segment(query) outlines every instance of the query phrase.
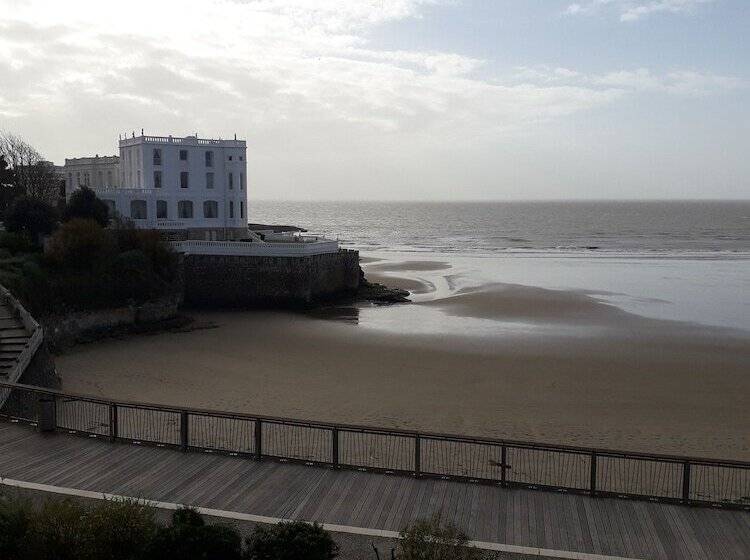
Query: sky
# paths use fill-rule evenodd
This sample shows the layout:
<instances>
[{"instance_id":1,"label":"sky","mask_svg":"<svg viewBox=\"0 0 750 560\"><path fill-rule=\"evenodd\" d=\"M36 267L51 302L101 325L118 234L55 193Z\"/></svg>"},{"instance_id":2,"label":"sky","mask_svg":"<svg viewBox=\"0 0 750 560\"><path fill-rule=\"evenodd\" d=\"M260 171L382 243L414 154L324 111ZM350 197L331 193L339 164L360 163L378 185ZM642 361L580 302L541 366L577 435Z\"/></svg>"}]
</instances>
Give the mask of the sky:
<instances>
[{"instance_id":1,"label":"sky","mask_svg":"<svg viewBox=\"0 0 750 560\"><path fill-rule=\"evenodd\" d=\"M232 138L235 134L248 141L248 197L259 199L336 200L429 200L750 198L750 0L176 0L112 2L80 0L0 0L0 129L21 135L59 165L67 157L116 154L118 135L145 130L146 134Z\"/></svg>"}]
</instances>

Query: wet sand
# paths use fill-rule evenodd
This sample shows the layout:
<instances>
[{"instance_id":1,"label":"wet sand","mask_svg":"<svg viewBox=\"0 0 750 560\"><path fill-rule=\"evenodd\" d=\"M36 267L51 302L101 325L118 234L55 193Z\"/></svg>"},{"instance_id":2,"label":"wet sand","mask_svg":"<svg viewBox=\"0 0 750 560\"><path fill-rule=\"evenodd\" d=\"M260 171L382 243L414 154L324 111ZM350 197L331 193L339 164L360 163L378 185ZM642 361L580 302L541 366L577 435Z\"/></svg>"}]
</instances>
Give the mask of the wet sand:
<instances>
[{"instance_id":1,"label":"wet sand","mask_svg":"<svg viewBox=\"0 0 750 560\"><path fill-rule=\"evenodd\" d=\"M406 305L434 307L451 316L581 328L570 335L548 330L498 337L398 334L364 328L356 324L357 309L349 309L348 322L317 319L298 314L263 312L215 312L194 314L198 321L216 323L215 329L132 337L79 346L56 361L66 390L118 398L283 416L580 445L736 459L750 459L750 335L745 332L643 318L603 303L586 294L514 285L492 284L429 302ZM439 270L438 265L382 270L384 281L392 285L395 272ZM403 282L420 283L426 291L429 286L412 277Z\"/></svg>"}]
</instances>

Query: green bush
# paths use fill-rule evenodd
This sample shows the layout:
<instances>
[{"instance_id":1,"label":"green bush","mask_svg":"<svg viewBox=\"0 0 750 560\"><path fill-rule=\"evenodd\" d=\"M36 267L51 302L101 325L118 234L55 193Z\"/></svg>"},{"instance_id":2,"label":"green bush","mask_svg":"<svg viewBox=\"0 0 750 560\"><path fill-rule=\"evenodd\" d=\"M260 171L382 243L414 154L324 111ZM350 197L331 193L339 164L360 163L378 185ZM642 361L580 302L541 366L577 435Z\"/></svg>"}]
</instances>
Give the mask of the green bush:
<instances>
[{"instance_id":1,"label":"green bush","mask_svg":"<svg viewBox=\"0 0 750 560\"><path fill-rule=\"evenodd\" d=\"M31 557L48 560L84 560L88 542L90 534L85 519L85 509L80 503L71 499L45 501L35 517L27 544Z\"/></svg>"},{"instance_id":2,"label":"green bush","mask_svg":"<svg viewBox=\"0 0 750 560\"><path fill-rule=\"evenodd\" d=\"M246 539L246 546L245 559L250 560L332 560L338 556L338 547L328 532L318 525L301 522L283 522L269 527L259 526L255 529L252 535Z\"/></svg>"},{"instance_id":3,"label":"green bush","mask_svg":"<svg viewBox=\"0 0 750 560\"><path fill-rule=\"evenodd\" d=\"M22 253L31 253L37 250L34 244L26 234L9 232L0 232L0 247L7 250L12 255Z\"/></svg>"},{"instance_id":4,"label":"green bush","mask_svg":"<svg viewBox=\"0 0 750 560\"><path fill-rule=\"evenodd\" d=\"M100 266L115 254L116 248L110 235L94 220L84 219L73 219L63 224L49 240L49 246L46 254L51 264L59 268L72 268L80 270L91 270Z\"/></svg>"},{"instance_id":5,"label":"green bush","mask_svg":"<svg viewBox=\"0 0 750 560\"><path fill-rule=\"evenodd\" d=\"M23 560L28 557L27 549L34 520L34 512L29 503L18 499L0 495L0 558L7 560Z\"/></svg>"},{"instance_id":6,"label":"green bush","mask_svg":"<svg viewBox=\"0 0 750 560\"><path fill-rule=\"evenodd\" d=\"M93 220L103 227L106 227L110 221L109 209L107 205L97 197L93 190L86 187L81 187L72 194L65 207L63 215L64 221L69 221L75 219L84 219Z\"/></svg>"},{"instance_id":7,"label":"green bush","mask_svg":"<svg viewBox=\"0 0 750 560\"><path fill-rule=\"evenodd\" d=\"M397 558L401 560L478 560L484 558L482 551L468 546L468 536L451 524L443 524L439 515L427 520L418 520L401 531L401 539L399 543Z\"/></svg>"},{"instance_id":8,"label":"green bush","mask_svg":"<svg viewBox=\"0 0 750 560\"><path fill-rule=\"evenodd\" d=\"M49 234L53 231L58 221L58 214L56 209L50 205L38 199L25 196L20 196L11 203L4 216L4 225L7 231L27 235L33 242L38 243L41 236Z\"/></svg>"},{"instance_id":9,"label":"green bush","mask_svg":"<svg viewBox=\"0 0 750 560\"><path fill-rule=\"evenodd\" d=\"M149 506L141 502L129 500L104 500L87 512L85 518L87 529L90 535L83 555L92 559L123 560L138 560L144 558L148 546L157 532L158 528L153 509Z\"/></svg>"},{"instance_id":10,"label":"green bush","mask_svg":"<svg viewBox=\"0 0 750 560\"><path fill-rule=\"evenodd\" d=\"M218 525L207 525L200 515L192 509L185 508L174 511L171 526L159 528L149 546L146 557L150 560L240 560L242 556L242 544L240 535L234 528Z\"/></svg>"}]
</instances>

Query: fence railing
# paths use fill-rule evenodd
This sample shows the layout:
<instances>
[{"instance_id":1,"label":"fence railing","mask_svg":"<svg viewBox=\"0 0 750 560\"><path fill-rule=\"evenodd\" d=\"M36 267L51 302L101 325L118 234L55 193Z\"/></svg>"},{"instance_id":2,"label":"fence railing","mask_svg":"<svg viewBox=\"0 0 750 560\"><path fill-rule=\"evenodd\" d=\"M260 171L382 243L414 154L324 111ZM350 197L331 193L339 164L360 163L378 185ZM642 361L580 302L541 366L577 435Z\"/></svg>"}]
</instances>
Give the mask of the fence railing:
<instances>
[{"instance_id":1,"label":"fence railing","mask_svg":"<svg viewBox=\"0 0 750 560\"><path fill-rule=\"evenodd\" d=\"M398 430L176 407L104 399L13 383L0 382L0 397L6 398L0 417L91 437L164 446L262 459L266 458L310 464L510 486L535 488L602 496L622 497L700 505L709 505L750 510L750 463L746 462L652 454L506 440Z\"/></svg>"}]
</instances>

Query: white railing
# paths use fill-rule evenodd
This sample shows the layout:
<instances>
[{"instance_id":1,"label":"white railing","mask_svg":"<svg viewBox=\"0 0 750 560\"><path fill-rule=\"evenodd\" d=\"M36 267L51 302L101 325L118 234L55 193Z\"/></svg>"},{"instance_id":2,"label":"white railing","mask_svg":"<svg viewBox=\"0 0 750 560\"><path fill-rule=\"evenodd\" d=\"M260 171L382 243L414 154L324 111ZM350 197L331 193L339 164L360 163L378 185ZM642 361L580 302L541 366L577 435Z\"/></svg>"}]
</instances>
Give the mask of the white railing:
<instances>
[{"instance_id":1,"label":"white railing","mask_svg":"<svg viewBox=\"0 0 750 560\"><path fill-rule=\"evenodd\" d=\"M178 137L140 136L132 138L123 138L120 142L120 146L130 146L142 143L177 144L191 146L200 146L209 145L233 147L245 147L247 143L243 140L201 139L194 137Z\"/></svg>"},{"instance_id":2,"label":"white railing","mask_svg":"<svg viewBox=\"0 0 750 560\"><path fill-rule=\"evenodd\" d=\"M233 241L212 241L187 240L172 242L173 249L184 254L209 255L245 256L306 256L338 252L339 248L338 242L331 240L311 242L291 243L268 243Z\"/></svg>"}]
</instances>

